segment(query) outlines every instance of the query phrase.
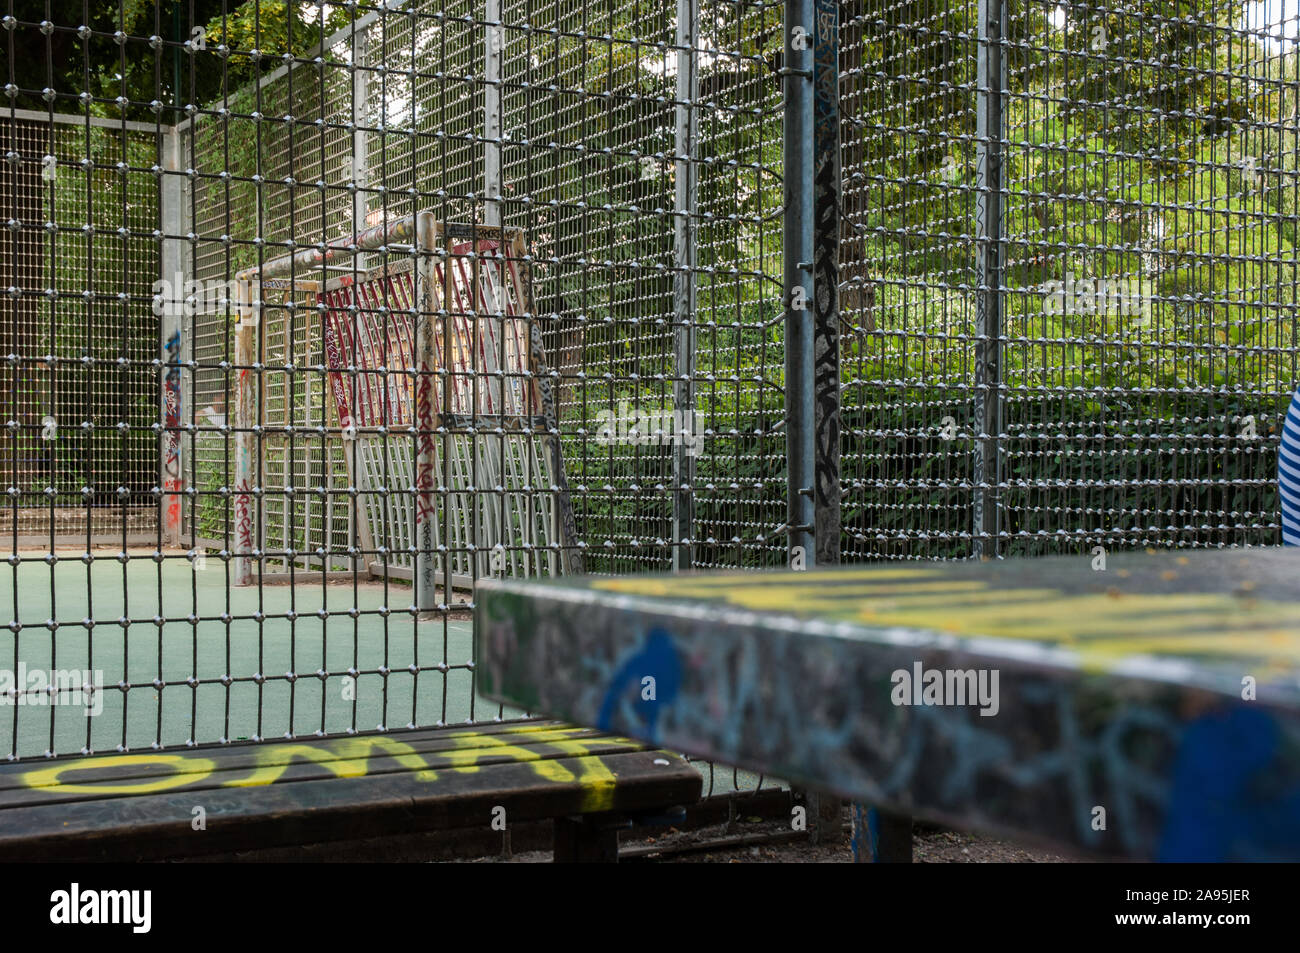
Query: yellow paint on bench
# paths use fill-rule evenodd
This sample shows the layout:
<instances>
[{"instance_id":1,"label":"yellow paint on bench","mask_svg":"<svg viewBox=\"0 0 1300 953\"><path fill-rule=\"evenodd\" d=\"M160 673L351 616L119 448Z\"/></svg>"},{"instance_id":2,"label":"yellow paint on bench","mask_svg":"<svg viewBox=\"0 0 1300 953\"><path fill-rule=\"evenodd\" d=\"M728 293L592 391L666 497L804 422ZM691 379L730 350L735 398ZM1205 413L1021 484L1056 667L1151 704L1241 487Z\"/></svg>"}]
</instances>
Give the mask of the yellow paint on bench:
<instances>
[{"instance_id":1,"label":"yellow paint on bench","mask_svg":"<svg viewBox=\"0 0 1300 953\"><path fill-rule=\"evenodd\" d=\"M303 743L276 744L257 751L258 766L248 777L226 781L223 785L229 787L246 787L268 785L279 780L294 761L316 762L340 778L360 778L368 774L368 762L376 750L414 772L414 777L420 781L434 781L437 773L429 769L425 759L409 745L386 736L366 736L340 739L330 744L329 748Z\"/></svg>"},{"instance_id":2,"label":"yellow paint on bench","mask_svg":"<svg viewBox=\"0 0 1300 953\"><path fill-rule=\"evenodd\" d=\"M576 783L583 787L583 807L589 811L612 809L616 776L600 758L601 750L641 744L625 737L580 737L589 731L580 727L520 726L519 730L492 735L475 731L447 733L455 748L422 754L410 745L390 736L377 735L335 739L321 743L300 742L271 744L243 749L253 753L256 763L245 776L222 782L222 786L239 788L265 786L280 782L293 763L315 763L339 778L367 777L375 759L390 759L410 770L417 781L434 782L442 769L465 773L479 771L485 758L505 756L506 762L528 763L540 779L560 783ZM218 761L198 754L154 754L124 755L71 760L24 773L20 777L24 786L57 794L126 795L155 793L201 783L219 769ZM109 779L86 783L62 780L66 772L110 769L160 765L171 771L163 777L121 782ZM554 754L523 745L546 746L573 760L576 771L565 766Z\"/></svg>"},{"instance_id":3,"label":"yellow paint on bench","mask_svg":"<svg viewBox=\"0 0 1300 953\"><path fill-rule=\"evenodd\" d=\"M149 794L182 787L207 778L216 768L216 763L210 759L191 755L139 754L114 756L93 759L93 763L74 760L59 763L50 767L33 770L22 775L23 782L27 787L61 793L107 794ZM148 764L174 767L174 773L160 778L129 784L63 782L62 775L67 772L79 770L138 766Z\"/></svg>"},{"instance_id":4,"label":"yellow paint on bench","mask_svg":"<svg viewBox=\"0 0 1300 953\"><path fill-rule=\"evenodd\" d=\"M610 809L613 803L615 777L596 752L601 745L613 747L637 743L628 739L606 737L591 739L555 737L541 742L577 759L578 774L573 773L558 760L535 750L509 744L498 735L467 736L466 742L477 746L446 753L455 771L470 772L479 770L478 762L485 754L504 755L511 760L530 763L540 778L560 783L576 782L584 787L584 808L591 811ZM567 735L582 729L562 729ZM538 744L540 739L529 739Z\"/></svg>"},{"instance_id":5,"label":"yellow paint on bench","mask_svg":"<svg viewBox=\"0 0 1300 953\"><path fill-rule=\"evenodd\" d=\"M869 568L860 570L848 569L800 572L791 583L783 583L779 574L769 573L705 574L689 574L667 577L629 577L592 580L591 589L637 595L652 596L714 598L725 596L738 589L767 589L772 587L804 593L820 583L835 583L825 589L839 591L846 587L840 583L873 583L878 580L890 581L932 579L943 574L939 569L890 569ZM955 582L947 584L965 585L965 581ZM984 586L984 582L976 581L973 585Z\"/></svg>"},{"instance_id":6,"label":"yellow paint on bench","mask_svg":"<svg viewBox=\"0 0 1300 953\"><path fill-rule=\"evenodd\" d=\"M1069 595L1056 588L992 588L982 580L935 578L942 569L870 569L789 574L756 573L702 577L684 576L669 580L635 577L594 581L593 589L636 595L689 599L706 598L751 611L785 613L864 625L906 627L965 637L986 637L1036 641L1077 652L1084 670L1106 670L1122 659L1139 655L1176 656L1212 656L1241 658L1275 672L1300 662L1300 604L1269 601L1223 593L1132 593L1117 590ZM824 585L831 579L848 585Z\"/></svg>"}]
</instances>

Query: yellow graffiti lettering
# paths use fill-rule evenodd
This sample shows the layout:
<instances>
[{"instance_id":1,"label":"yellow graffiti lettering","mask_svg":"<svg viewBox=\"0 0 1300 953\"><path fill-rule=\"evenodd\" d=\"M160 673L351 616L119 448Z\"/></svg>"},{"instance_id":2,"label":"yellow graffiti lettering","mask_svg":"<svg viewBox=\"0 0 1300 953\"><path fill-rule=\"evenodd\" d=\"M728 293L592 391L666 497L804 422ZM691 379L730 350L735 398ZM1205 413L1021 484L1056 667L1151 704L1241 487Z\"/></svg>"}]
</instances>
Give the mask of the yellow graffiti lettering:
<instances>
[{"instance_id":1,"label":"yellow graffiti lettering","mask_svg":"<svg viewBox=\"0 0 1300 953\"><path fill-rule=\"evenodd\" d=\"M583 811L607 810L612 807L616 778L598 754L612 749L640 745L631 739L602 736L590 737L587 728L525 725L504 733L457 732L443 736L454 747L422 754L409 744L389 736L366 736L338 739L323 743L284 743L250 748L256 763L249 774L222 782L222 786L241 788L279 783L294 762L316 764L338 779L367 777L375 758L389 758L408 770L417 781L435 782L439 771L476 772L488 763L527 763L541 779L557 783L577 783L583 787ZM215 760L194 755L138 754L69 761L27 772L20 777L26 787L66 793L105 794L147 794L187 786L209 779L219 768ZM157 778L147 769L123 780L64 781L68 772L130 768L167 768L167 773Z\"/></svg>"},{"instance_id":2,"label":"yellow graffiti lettering","mask_svg":"<svg viewBox=\"0 0 1300 953\"><path fill-rule=\"evenodd\" d=\"M1283 626L1300 626L1300 613L1294 605L1256 600L1248 603L1221 594L1095 595L1066 596L1054 590L993 591L936 606L930 599L894 599L858 606L854 621L872 625L890 625L929 629L948 634L1029 640L1059 645L1076 653L1084 670L1101 671L1136 655L1251 657L1277 669L1300 662L1300 647Z\"/></svg>"},{"instance_id":3,"label":"yellow graffiti lettering","mask_svg":"<svg viewBox=\"0 0 1300 953\"><path fill-rule=\"evenodd\" d=\"M905 568L888 569L868 568L861 570L836 570L800 572L786 585L779 574L755 573L696 576L675 576L668 580L652 577L631 577L596 580L591 585L592 589L646 596L693 596L702 597L728 595L735 591L749 589L775 589L805 593L810 586L820 583L834 584L831 588L841 588L843 583L858 582L872 583L882 580L917 580L937 577L942 571L935 569Z\"/></svg>"},{"instance_id":4,"label":"yellow graffiti lettering","mask_svg":"<svg viewBox=\"0 0 1300 953\"><path fill-rule=\"evenodd\" d=\"M956 599L987 588L984 583L976 581L946 581L893 585L871 586L858 585L837 587L828 586L751 588L725 593L727 603L758 611L783 610L797 611L800 606L816 605L819 615L846 617L848 613L857 611L860 606L880 598L924 594L926 601L932 603L948 598ZM721 594L694 592L687 589L675 591L674 595L680 597Z\"/></svg>"},{"instance_id":5,"label":"yellow graffiti lettering","mask_svg":"<svg viewBox=\"0 0 1300 953\"><path fill-rule=\"evenodd\" d=\"M714 599L752 611L811 611L821 618L869 625L920 628L959 636L1022 639L1056 645L1077 653L1080 665L1088 670L1104 669L1125 658L1140 655L1183 655L1253 657L1261 664L1280 669L1300 660L1300 644L1277 636L1280 629L1300 627L1300 608L1292 604L1241 598L1224 593L1175 593L1153 594L1102 592L1068 595L1055 588L992 589L984 580L935 578L942 570L865 568L859 571L821 571L789 577L768 573L698 577L604 579L592 583L592 588L632 595Z\"/></svg>"},{"instance_id":6,"label":"yellow graffiti lettering","mask_svg":"<svg viewBox=\"0 0 1300 953\"><path fill-rule=\"evenodd\" d=\"M1105 594L1066 596L1050 590L1015 590L938 606L911 600L860 606L856 618L874 624L909 625L956 633L1069 642L1109 638L1150 640L1146 638L1160 632L1189 635L1199 630L1208 636L1229 636L1217 642L1230 651L1237 640L1248 637L1256 627L1300 620L1300 612L1286 604L1257 602L1249 611L1226 596L1186 594L1109 596Z\"/></svg>"},{"instance_id":7,"label":"yellow graffiti lettering","mask_svg":"<svg viewBox=\"0 0 1300 953\"><path fill-rule=\"evenodd\" d=\"M388 737L375 736L342 739L321 747L304 744L277 744L257 751L258 766L248 777L224 782L225 786L238 787L260 786L274 783L280 779L294 760L313 762L322 766L339 778L355 778L367 776L369 760L377 749L400 764L415 771L415 779L423 781L436 780L436 772L429 769L426 761L409 745Z\"/></svg>"},{"instance_id":8,"label":"yellow graffiti lettering","mask_svg":"<svg viewBox=\"0 0 1300 953\"><path fill-rule=\"evenodd\" d=\"M538 732L528 738L530 744L544 743L576 759L577 775L562 762L532 748L525 748L509 743L508 736L472 734L456 739L465 747L445 754L457 772L470 773L479 770L479 762L489 755L503 757L507 760L528 763L539 777L557 783L579 783L584 789L584 810L608 810L612 805L616 778L598 755L597 751L635 743L627 739L606 737L592 738L578 738L570 737L582 729L561 729L547 732Z\"/></svg>"},{"instance_id":9,"label":"yellow graffiti lettering","mask_svg":"<svg viewBox=\"0 0 1300 953\"><path fill-rule=\"evenodd\" d=\"M582 810L587 811L605 811L613 808L616 777L600 757L584 753L575 761L579 771L578 780L583 789ZM557 743L566 753L572 750L575 754L583 748L579 743L571 742Z\"/></svg>"},{"instance_id":10,"label":"yellow graffiti lettering","mask_svg":"<svg viewBox=\"0 0 1300 953\"><path fill-rule=\"evenodd\" d=\"M56 788L61 793L109 794L147 794L182 787L205 779L216 769L216 763L207 758L181 755L139 754L97 758L92 761L73 761L27 772L21 776L23 783L32 788ZM68 771L109 769L135 766L161 766L171 769L172 773L155 779L122 783L109 780L92 782L64 782L61 776Z\"/></svg>"}]
</instances>

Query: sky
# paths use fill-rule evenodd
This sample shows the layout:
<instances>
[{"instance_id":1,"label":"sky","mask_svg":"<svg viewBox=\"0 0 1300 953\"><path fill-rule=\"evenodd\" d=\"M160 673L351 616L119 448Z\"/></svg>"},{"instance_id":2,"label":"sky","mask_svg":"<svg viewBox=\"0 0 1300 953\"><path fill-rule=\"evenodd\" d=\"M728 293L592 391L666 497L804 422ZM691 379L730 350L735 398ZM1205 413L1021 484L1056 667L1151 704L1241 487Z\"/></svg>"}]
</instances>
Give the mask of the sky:
<instances>
[{"instance_id":1,"label":"sky","mask_svg":"<svg viewBox=\"0 0 1300 953\"><path fill-rule=\"evenodd\" d=\"M1242 4L1241 26L1266 35L1267 41L1274 45L1280 45L1284 39L1295 42L1300 32L1300 17L1297 12L1298 0L1251 0ZM1059 29L1066 21L1065 6L1057 6L1050 20Z\"/></svg>"},{"instance_id":2,"label":"sky","mask_svg":"<svg viewBox=\"0 0 1300 953\"><path fill-rule=\"evenodd\" d=\"M1263 0L1263 2L1248 2L1244 4L1244 25L1252 30L1258 30L1268 34L1271 42L1279 44L1283 38L1296 42L1298 31L1297 0Z\"/></svg>"}]
</instances>

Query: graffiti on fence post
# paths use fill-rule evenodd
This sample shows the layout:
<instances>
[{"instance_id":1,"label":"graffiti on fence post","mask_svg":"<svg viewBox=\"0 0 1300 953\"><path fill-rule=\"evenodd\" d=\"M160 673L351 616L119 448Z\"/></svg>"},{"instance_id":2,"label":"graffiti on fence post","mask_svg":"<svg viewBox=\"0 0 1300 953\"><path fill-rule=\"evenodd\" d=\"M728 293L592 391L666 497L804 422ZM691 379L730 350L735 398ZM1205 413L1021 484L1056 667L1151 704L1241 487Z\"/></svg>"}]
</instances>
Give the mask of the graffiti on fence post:
<instances>
[{"instance_id":1,"label":"graffiti on fence post","mask_svg":"<svg viewBox=\"0 0 1300 953\"><path fill-rule=\"evenodd\" d=\"M815 132L813 272L814 278L813 324L814 477L813 492L815 563L819 567L835 565L840 561L842 523L841 508L841 387L839 271L840 237L841 159L839 97L839 0L814 0L814 128ZM840 802L816 790L806 794L814 819L811 838L815 844L835 833L839 824Z\"/></svg>"},{"instance_id":2,"label":"graffiti on fence post","mask_svg":"<svg viewBox=\"0 0 1300 953\"><path fill-rule=\"evenodd\" d=\"M254 454L254 428L257 422L257 380L252 373L257 359L256 335L260 324L260 291L253 296L249 281L241 281L239 291L240 318L235 327L235 363L237 370L234 420L235 424L234 501L235 556L232 577L232 585L245 586L252 583L252 558L255 551L253 502Z\"/></svg>"},{"instance_id":3,"label":"graffiti on fence post","mask_svg":"<svg viewBox=\"0 0 1300 953\"><path fill-rule=\"evenodd\" d=\"M814 304L813 319L814 379L814 515L817 565L831 565L839 562L840 538L840 430L839 257L840 151L838 96L838 4L829 0L817 0L814 50L815 70L815 119L816 155L814 173Z\"/></svg>"},{"instance_id":4,"label":"graffiti on fence post","mask_svg":"<svg viewBox=\"0 0 1300 953\"><path fill-rule=\"evenodd\" d=\"M181 332L177 329L166 342L167 370L164 380L164 449L163 464L164 528L165 534L173 544L179 544L181 532L181 513L180 494L183 489L180 455L180 434L182 403L180 363Z\"/></svg>"},{"instance_id":5,"label":"graffiti on fence post","mask_svg":"<svg viewBox=\"0 0 1300 953\"><path fill-rule=\"evenodd\" d=\"M448 301L445 287L439 295L435 252L442 252L437 225L431 213L423 211L416 214L415 233L417 282L416 299L419 311L416 317L415 337L417 377L415 383L415 516L414 605L421 610L433 609L437 601L435 586L435 560L437 511L434 496L438 458L435 434L441 423L439 409L434 406L436 396L435 377L438 368L437 345L438 322L434 319L434 313ZM452 381L440 388L443 408L449 407ZM445 263L442 272L443 280L448 282L451 270Z\"/></svg>"}]
</instances>

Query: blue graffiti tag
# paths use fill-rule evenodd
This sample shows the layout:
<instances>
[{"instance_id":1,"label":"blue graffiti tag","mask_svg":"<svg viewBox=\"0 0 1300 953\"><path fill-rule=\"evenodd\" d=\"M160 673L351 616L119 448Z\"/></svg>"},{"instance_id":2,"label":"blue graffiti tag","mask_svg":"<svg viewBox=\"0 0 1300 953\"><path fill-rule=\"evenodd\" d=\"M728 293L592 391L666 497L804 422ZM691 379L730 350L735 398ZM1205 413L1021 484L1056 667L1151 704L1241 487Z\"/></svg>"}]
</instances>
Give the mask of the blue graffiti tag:
<instances>
[{"instance_id":1,"label":"blue graffiti tag","mask_svg":"<svg viewBox=\"0 0 1300 953\"><path fill-rule=\"evenodd\" d=\"M644 646L629 657L619 666L609 683L598 714L597 728L607 731L612 730L613 717L621 697L629 684L636 689L636 699L633 706L636 716L645 727L645 737L652 743L658 743L658 718L663 705L672 703L679 694L682 680L681 664L670 636L664 629L656 628L649 632ZM647 678L653 678L653 692L647 697L643 681Z\"/></svg>"}]
</instances>

